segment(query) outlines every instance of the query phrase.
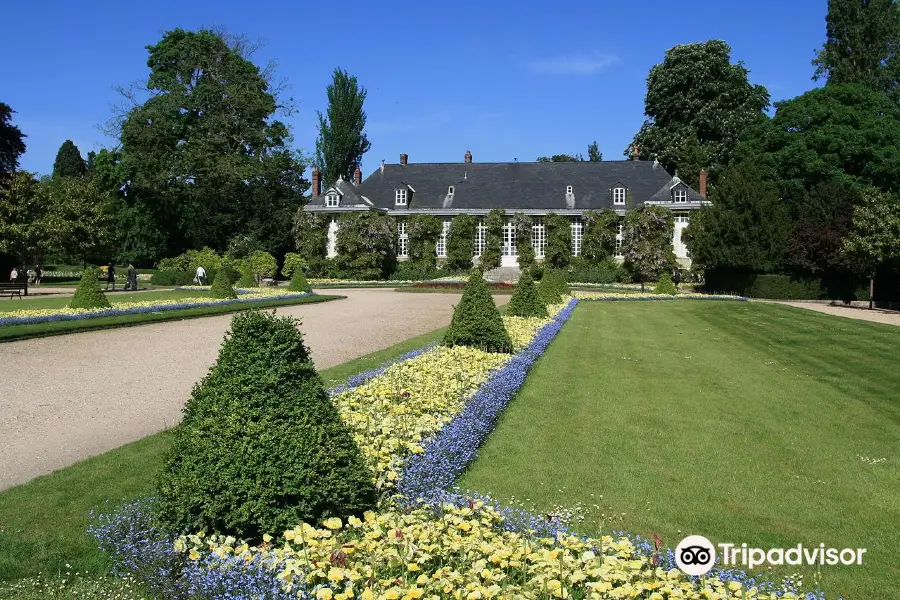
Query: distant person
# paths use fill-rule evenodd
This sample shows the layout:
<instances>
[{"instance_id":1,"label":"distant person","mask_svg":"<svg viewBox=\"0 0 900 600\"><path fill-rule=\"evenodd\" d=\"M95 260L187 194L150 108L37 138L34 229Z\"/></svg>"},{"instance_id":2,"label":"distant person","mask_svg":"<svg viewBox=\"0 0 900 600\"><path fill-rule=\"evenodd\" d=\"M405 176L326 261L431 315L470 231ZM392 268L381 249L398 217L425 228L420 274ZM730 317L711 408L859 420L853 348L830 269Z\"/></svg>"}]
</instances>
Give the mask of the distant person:
<instances>
[{"instance_id":1,"label":"distant person","mask_svg":"<svg viewBox=\"0 0 900 600\"><path fill-rule=\"evenodd\" d=\"M675 286L676 292L677 290L681 280L681 274L680 269L676 267L674 270L672 278Z\"/></svg>"},{"instance_id":2,"label":"distant person","mask_svg":"<svg viewBox=\"0 0 900 600\"><path fill-rule=\"evenodd\" d=\"M37 265L35 271L35 284L36 286L40 286L41 281L43 273L42 269L40 265Z\"/></svg>"},{"instance_id":3,"label":"distant person","mask_svg":"<svg viewBox=\"0 0 900 600\"><path fill-rule=\"evenodd\" d=\"M115 290L115 267L111 261L108 266L107 273L107 281L106 290L109 290L111 285L114 292Z\"/></svg>"},{"instance_id":4,"label":"distant person","mask_svg":"<svg viewBox=\"0 0 900 600\"><path fill-rule=\"evenodd\" d=\"M35 282L36 278L36 274L34 270L29 268L26 272L27 277L28 281L29 284L33 284Z\"/></svg>"},{"instance_id":5,"label":"distant person","mask_svg":"<svg viewBox=\"0 0 900 600\"><path fill-rule=\"evenodd\" d=\"M17 270L16 267L13 267L10 273L10 281L14 282L17 281L19 275Z\"/></svg>"},{"instance_id":6,"label":"distant person","mask_svg":"<svg viewBox=\"0 0 900 600\"><path fill-rule=\"evenodd\" d=\"M137 277L136 270L133 264L129 263L127 271L127 286L133 291L137 291Z\"/></svg>"},{"instance_id":7,"label":"distant person","mask_svg":"<svg viewBox=\"0 0 900 600\"><path fill-rule=\"evenodd\" d=\"M196 278L198 285L205 285L206 277L206 271L202 265L197 267L196 274Z\"/></svg>"}]
</instances>

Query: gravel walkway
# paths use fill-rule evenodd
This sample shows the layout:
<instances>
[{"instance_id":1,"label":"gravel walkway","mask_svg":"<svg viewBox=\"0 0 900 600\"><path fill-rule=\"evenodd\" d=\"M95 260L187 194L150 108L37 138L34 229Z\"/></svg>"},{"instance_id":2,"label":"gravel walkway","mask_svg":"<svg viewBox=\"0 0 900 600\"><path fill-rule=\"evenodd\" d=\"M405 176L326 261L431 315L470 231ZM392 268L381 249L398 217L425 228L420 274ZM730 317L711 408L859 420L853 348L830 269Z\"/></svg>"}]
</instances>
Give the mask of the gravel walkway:
<instances>
[{"instance_id":1,"label":"gravel walkway","mask_svg":"<svg viewBox=\"0 0 900 600\"><path fill-rule=\"evenodd\" d=\"M848 318L879 323L900 326L900 312L881 309L871 309L846 306L834 306L827 304L823 304L807 302L800 302L769 300L755 300L758 301L785 305Z\"/></svg>"},{"instance_id":2,"label":"gravel walkway","mask_svg":"<svg viewBox=\"0 0 900 600\"><path fill-rule=\"evenodd\" d=\"M195 383L203 377L214 360L231 319L230 315L74 334L0 344L0 369L4 382L0 389L0 491L7 488L170 427L181 418L181 410ZM459 294L399 293L389 289L337 290L348 299L324 303L278 308L278 314L301 317L304 336L319 370L334 366L448 324Z\"/></svg>"}]
</instances>

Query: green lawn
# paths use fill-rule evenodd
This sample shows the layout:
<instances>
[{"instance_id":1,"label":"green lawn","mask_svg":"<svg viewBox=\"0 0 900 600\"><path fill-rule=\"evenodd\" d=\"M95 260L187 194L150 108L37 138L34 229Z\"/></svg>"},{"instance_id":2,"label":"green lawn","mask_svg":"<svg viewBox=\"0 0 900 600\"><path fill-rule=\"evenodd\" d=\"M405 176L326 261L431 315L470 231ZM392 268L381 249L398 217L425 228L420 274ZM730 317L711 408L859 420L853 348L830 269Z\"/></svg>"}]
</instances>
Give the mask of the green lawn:
<instances>
[{"instance_id":1,"label":"green lawn","mask_svg":"<svg viewBox=\"0 0 900 600\"><path fill-rule=\"evenodd\" d=\"M731 542L764 548L798 545L867 548L863 566L803 568L808 585L817 576L829 598L870 599L897 598L900 503L900 329L775 305L685 300L676 302L583 302L531 374L459 486L530 504L540 510L581 505L582 531L594 533L624 530L647 538L656 531L671 548L687 534L702 534L716 543Z\"/></svg>"},{"instance_id":2,"label":"green lawn","mask_svg":"<svg viewBox=\"0 0 900 600\"><path fill-rule=\"evenodd\" d=\"M89 510L104 507L106 502L115 503L153 493L155 476L160 467L162 459L171 442L170 433L162 432L0 493L0 581L18 579L43 573L53 575L69 571L92 575L106 572L108 565L106 558L96 548L95 542L86 532ZM351 376L374 368L405 353L439 340L444 328L410 339L388 348L322 371L321 375L330 388Z\"/></svg>"},{"instance_id":3,"label":"green lawn","mask_svg":"<svg viewBox=\"0 0 900 600\"><path fill-rule=\"evenodd\" d=\"M146 301L203 298L208 297L208 292L202 291L167 290L140 292L118 292L106 294L108 299L112 305L123 303ZM20 310L66 308L72 299L71 295L62 296L56 295L52 296L30 296L21 299L17 297L0 299L0 313L10 311Z\"/></svg>"}]
</instances>

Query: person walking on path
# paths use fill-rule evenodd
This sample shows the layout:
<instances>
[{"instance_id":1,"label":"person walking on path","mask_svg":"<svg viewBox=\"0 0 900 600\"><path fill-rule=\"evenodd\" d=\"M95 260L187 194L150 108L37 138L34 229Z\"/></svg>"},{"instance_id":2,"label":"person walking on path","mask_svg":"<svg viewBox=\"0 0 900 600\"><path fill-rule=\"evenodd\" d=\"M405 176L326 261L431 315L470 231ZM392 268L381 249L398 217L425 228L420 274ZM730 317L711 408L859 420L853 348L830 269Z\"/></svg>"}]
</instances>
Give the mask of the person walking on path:
<instances>
[{"instance_id":1,"label":"person walking on path","mask_svg":"<svg viewBox=\"0 0 900 600\"><path fill-rule=\"evenodd\" d=\"M110 290L110 285L112 286L112 290L115 291L115 268L111 260L107 270L107 281L106 290Z\"/></svg>"},{"instance_id":2,"label":"person walking on path","mask_svg":"<svg viewBox=\"0 0 900 600\"><path fill-rule=\"evenodd\" d=\"M680 269L676 267L674 270L672 278L675 286L676 292L677 290L681 280L681 274Z\"/></svg>"},{"instance_id":3,"label":"person walking on path","mask_svg":"<svg viewBox=\"0 0 900 600\"><path fill-rule=\"evenodd\" d=\"M18 272L16 268L17 267L13 267L10 273L10 281L13 282L17 281L18 277Z\"/></svg>"},{"instance_id":4,"label":"person walking on path","mask_svg":"<svg viewBox=\"0 0 900 600\"><path fill-rule=\"evenodd\" d=\"M42 269L40 265L37 265L35 269L35 286L39 288L41 281L43 273Z\"/></svg>"},{"instance_id":5,"label":"person walking on path","mask_svg":"<svg viewBox=\"0 0 900 600\"><path fill-rule=\"evenodd\" d=\"M205 285L206 276L206 272L203 266L199 265L196 271L196 278L198 285Z\"/></svg>"},{"instance_id":6,"label":"person walking on path","mask_svg":"<svg viewBox=\"0 0 900 600\"><path fill-rule=\"evenodd\" d=\"M132 263L129 263L127 271L127 285L131 291L137 291L137 277L136 270Z\"/></svg>"}]
</instances>

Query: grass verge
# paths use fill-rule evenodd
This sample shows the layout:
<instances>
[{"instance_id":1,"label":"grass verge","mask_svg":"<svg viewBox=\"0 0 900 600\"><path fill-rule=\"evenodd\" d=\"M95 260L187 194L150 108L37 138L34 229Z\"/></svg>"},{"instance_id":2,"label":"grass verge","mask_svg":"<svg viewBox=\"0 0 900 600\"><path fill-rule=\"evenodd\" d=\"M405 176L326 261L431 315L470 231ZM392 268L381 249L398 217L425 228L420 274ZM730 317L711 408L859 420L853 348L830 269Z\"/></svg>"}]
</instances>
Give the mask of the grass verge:
<instances>
[{"instance_id":1,"label":"grass verge","mask_svg":"<svg viewBox=\"0 0 900 600\"><path fill-rule=\"evenodd\" d=\"M149 323L196 318L234 313L253 308L261 309L329 301L343 298L346 296L317 294L309 297L278 300L205 306L196 308L98 318L75 321L61 321L21 325L11 325L0 327L0 342L4 342L84 331L140 325Z\"/></svg>"},{"instance_id":2,"label":"grass verge","mask_svg":"<svg viewBox=\"0 0 900 600\"><path fill-rule=\"evenodd\" d=\"M900 567L896 560L896 524L900 522L900 464L897 459L900 425L900 338L893 327L828 316L785 306L684 300L679 302L583 303L533 370L459 486L507 499L519 499L543 512L574 507L577 526L586 533L630 532L647 538L655 532L672 548L687 534L703 534L715 543L744 543L757 548L825 547L868 548L862 566L783 567L775 573L803 572L808 587L816 578L829 599L895 598Z\"/></svg>"},{"instance_id":3,"label":"grass verge","mask_svg":"<svg viewBox=\"0 0 900 600\"><path fill-rule=\"evenodd\" d=\"M105 573L109 567L106 557L97 550L94 540L86 533L89 511L153 493L156 474L171 443L171 433L161 432L0 493L0 582L43 574L56 575L68 570L86 575L99 575ZM439 340L446 329L442 328L319 372L329 386L336 385L351 376L374 368L405 353Z\"/></svg>"}]
</instances>

